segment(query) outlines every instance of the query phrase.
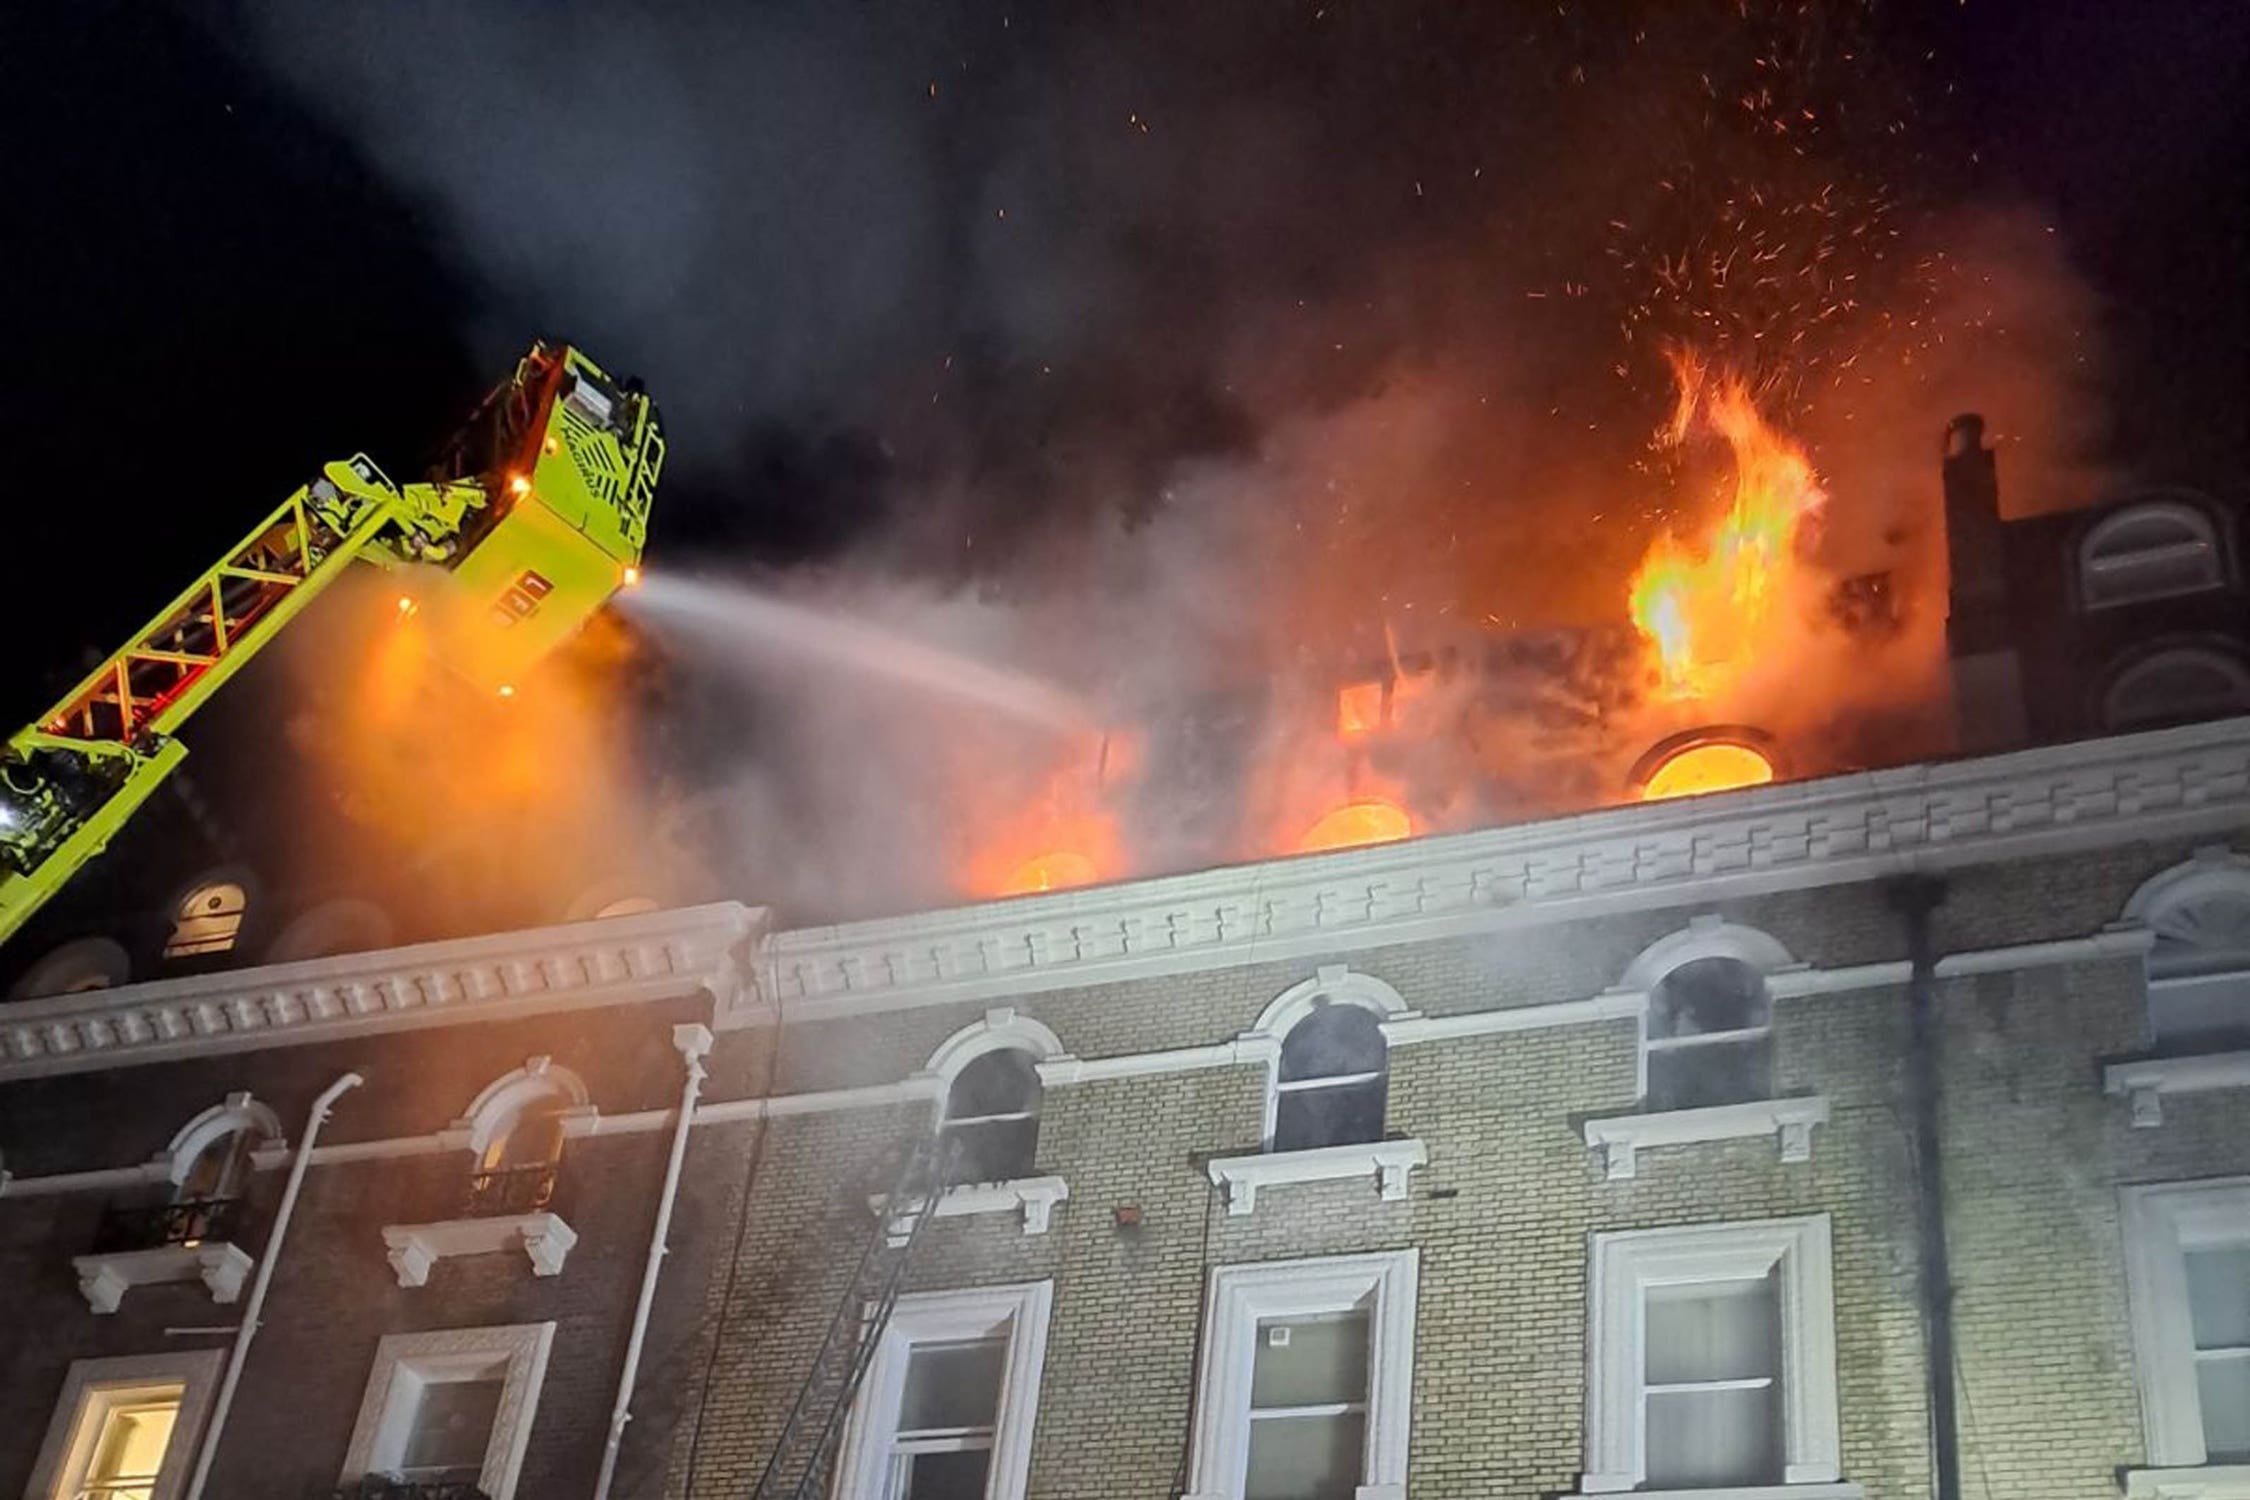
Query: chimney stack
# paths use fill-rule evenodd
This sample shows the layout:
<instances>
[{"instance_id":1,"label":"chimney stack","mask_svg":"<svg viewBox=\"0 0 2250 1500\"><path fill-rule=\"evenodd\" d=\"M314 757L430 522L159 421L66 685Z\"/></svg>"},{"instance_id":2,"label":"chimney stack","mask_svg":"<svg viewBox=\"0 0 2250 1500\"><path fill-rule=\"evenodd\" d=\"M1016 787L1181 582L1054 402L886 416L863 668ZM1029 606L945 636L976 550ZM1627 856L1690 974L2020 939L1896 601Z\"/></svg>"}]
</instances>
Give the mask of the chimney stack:
<instances>
[{"instance_id":1,"label":"chimney stack","mask_svg":"<svg viewBox=\"0 0 2250 1500\"><path fill-rule=\"evenodd\" d=\"M1983 753L2022 746L2029 738L2010 604L1995 457L1984 441L1984 418L1971 412L1955 417L1946 428L1942 472L1949 593L1947 629L1958 750Z\"/></svg>"}]
</instances>

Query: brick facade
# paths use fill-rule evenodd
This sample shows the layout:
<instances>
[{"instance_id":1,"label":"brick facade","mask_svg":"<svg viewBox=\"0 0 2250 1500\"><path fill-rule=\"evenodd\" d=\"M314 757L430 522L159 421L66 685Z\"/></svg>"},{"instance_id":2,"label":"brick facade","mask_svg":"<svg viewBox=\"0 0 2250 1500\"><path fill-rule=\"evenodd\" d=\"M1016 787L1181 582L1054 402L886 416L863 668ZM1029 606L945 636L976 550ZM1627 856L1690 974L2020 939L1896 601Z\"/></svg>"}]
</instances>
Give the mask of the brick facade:
<instances>
[{"instance_id":1,"label":"brick facade","mask_svg":"<svg viewBox=\"0 0 2250 1500\"><path fill-rule=\"evenodd\" d=\"M1036 1169L1069 1185L1043 1234L1006 1212L937 1219L909 1272L918 1291L1052 1280L1054 1293L1027 1493L1039 1500L1172 1500L1185 1486L1206 1286L1215 1266L1414 1247L1421 1252L1407 1492L1415 1500L1540 1500L1576 1489L1585 1461L1589 1237L1600 1232L1826 1213L1831 1226L1842 1480L1881 1500L1933 1497L1909 1054L1908 929L1881 881L1863 877L1803 888L1696 891L1487 931L1210 964L1110 982L867 1005L788 1004L776 1055L770 1011L703 994L25 1079L0 1073L0 1148L21 1183L144 1161L193 1113L236 1089L270 1102L293 1136L312 1093L348 1066L370 1080L338 1108L323 1145L431 1140L484 1085L536 1053L580 1074L605 1125L568 1143L557 1208L581 1236L561 1276L536 1279L520 1253L441 1262L424 1288L400 1288L383 1261L380 1226L440 1214L466 1170L458 1145L313 1165L209 1493L289 1500L334 1486L377 1340L388 1332L553 1320L557 1335L517 1495L590 1495L656 1204L681 1066L669 1034L677 1021L723 1022L702 1122L693 1134L616 1495L698 1499L748 1495L847 1277L899 1149L926 1125L941 1084L923 1072L942 1043L1001 1009L1050 1029L1071 1059L1144 1061L1044 1088ZM2250 1172L2250 1088L2167 1096L2154 1129L2101 1087L2103 1061L2143 1053L2143 962L2130 934L2100 942L2140 883L2210 839L2166 836L1957 863L1934 921L1942 1170L1953 1281L1963 1496L2116 1496L2122 1471L2145 1466L2118 1188ZM1369 1176L1261 1187L1254 1212L1231 1213L1206 1163L1261 1148L1268 1065L1205 1051L1249 1033L1274 998L1334 963L1385 982L1418 1016L1463 1021L1604 996L1650 944L1712 915L1776 939L1800 965L1773 1006L1774 1091L1828 1101L1807 1161L1785 1161L1773 1135L1642 1148L1631 1178L1612 1177L1582 1123L1637 1110L1639 1020L1632 1014L1396 1041L1390 1051L1387 1129L1428 1149L1403 1196L1386 1202ZM0 1321L40 1336L12 1340L0 1368L0 1493L22 1491L64 1371L75 1357L223 1344L165 1327L231 1321L196 1285L138 1288L106 1319L89 1313L68 1268L111 1189L21 1191L0 1195ZM265 1170L253 1198L269 1210L284 1174Z\"/></svg>"}]
</instances>

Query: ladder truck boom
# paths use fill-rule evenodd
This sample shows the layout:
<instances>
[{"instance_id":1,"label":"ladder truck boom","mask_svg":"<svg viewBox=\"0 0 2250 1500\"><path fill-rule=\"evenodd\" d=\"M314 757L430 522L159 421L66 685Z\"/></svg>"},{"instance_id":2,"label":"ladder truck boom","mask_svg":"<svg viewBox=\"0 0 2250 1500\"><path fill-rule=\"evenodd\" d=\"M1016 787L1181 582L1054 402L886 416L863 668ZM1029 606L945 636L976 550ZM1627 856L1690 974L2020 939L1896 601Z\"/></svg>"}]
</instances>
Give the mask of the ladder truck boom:
<instances>
[{"instance_id":1,"label":"ladder truck boom","mask_svg":"<svg viewBox=\"0 0 2250 1500\"><path fill-rule=\"evenodd\" d=\"M396 485L364 454L328 463L119 649L0 749L0 942L12 935L121 829L187 755L175 732L231 677L352 564L430 565L438 604L468 628L445 637L460 649L446 664L474 683L503 694L637 574L665 444L654 404L635 382L616 383L575 347L538 343L480 406L425 480Z\"/></svg>"}]
</instances>

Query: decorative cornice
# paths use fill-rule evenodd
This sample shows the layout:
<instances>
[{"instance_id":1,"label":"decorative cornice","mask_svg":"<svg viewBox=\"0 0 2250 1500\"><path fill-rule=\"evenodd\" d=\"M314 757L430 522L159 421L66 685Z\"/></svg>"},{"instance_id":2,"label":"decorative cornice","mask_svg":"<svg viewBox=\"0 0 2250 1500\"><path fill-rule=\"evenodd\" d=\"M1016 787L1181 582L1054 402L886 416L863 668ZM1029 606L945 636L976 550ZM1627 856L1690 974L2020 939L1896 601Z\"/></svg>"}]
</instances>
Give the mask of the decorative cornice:
<instances>
[{"instance_id":1,"label":"decorative cornice","mask_svg":"<svg viewBox=\"0 0 2250 1500\"><path fill-rule=\"evenodd\" d=\"M1934 870L2238 827L2250 821L2250 719L2234 719L1975 759L1910 766L1597 811L1527 824L773 935L762 948L763 993L800 1018L999 997L1313 954L1336 955L1401 942Z\"/></svg>"},{"instance_id":2,"label":"decorative cornice","mask_svg":"<svg viewBox=\"0 0 2250 1500\"><path fill-rule=\"evenodd\" d=\"M0 1007L0 1081L227 1051L321 1041L371 1032L673 999L701 991L721 1015L745 1009L742 954L765 930L766 912L734 903L722 903L139 984Z\"/></svg>"}]
</instances>

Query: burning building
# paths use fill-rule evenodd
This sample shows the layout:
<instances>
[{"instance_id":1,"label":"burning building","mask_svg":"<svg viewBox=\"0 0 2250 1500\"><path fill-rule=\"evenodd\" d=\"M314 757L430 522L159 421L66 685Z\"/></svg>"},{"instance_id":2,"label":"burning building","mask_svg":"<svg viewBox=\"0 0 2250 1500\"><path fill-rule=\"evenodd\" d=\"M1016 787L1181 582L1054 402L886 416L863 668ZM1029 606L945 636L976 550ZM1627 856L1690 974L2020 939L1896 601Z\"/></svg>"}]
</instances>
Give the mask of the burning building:
<instances>
[{"instance_id":1,"label":"burning building","mask_svg":"<svg viewBox=\"0 0 2250 1500\"><path fill-rule=\"evenodd\" d=\"M973 878L999 900L806 926L733 901L655 910L624 885L589 891L566 923L408 944L375 905L331 906L285 922L248 874L216 872L126 943L82 934L24 964L0 1030L0 1308L19 1337L0 1394L0 1482L32 1495L838 1496L848 1500L1696 1495L1822 1500L1901 1495L2180 1496L2249 1494L2250 1034L2250 721L2239 717L2242 558L2231 512L2176 493L2024 522L2001 519L1992 457L1966 417L1947 439L1948 651L1959 743L1839 732L1786 643L1778 687L1726 639L1745 602L1865 645L1911 629L1912 590L1795 567L1817 499L1808 471L1741 464L1797 498L1776 531L1730 493L1713 528L1647 554L1639 628L1409 630L1265 688L1288 712L1235 693L1131 733L1090 731L1018 821L995 824ZM1175 819L1204 868L1134 877L1122 840L1170 783L1264 788ZM1318 726L1279 761L1266 737L1275 722Z\"/></svg>"}]
</instances>

